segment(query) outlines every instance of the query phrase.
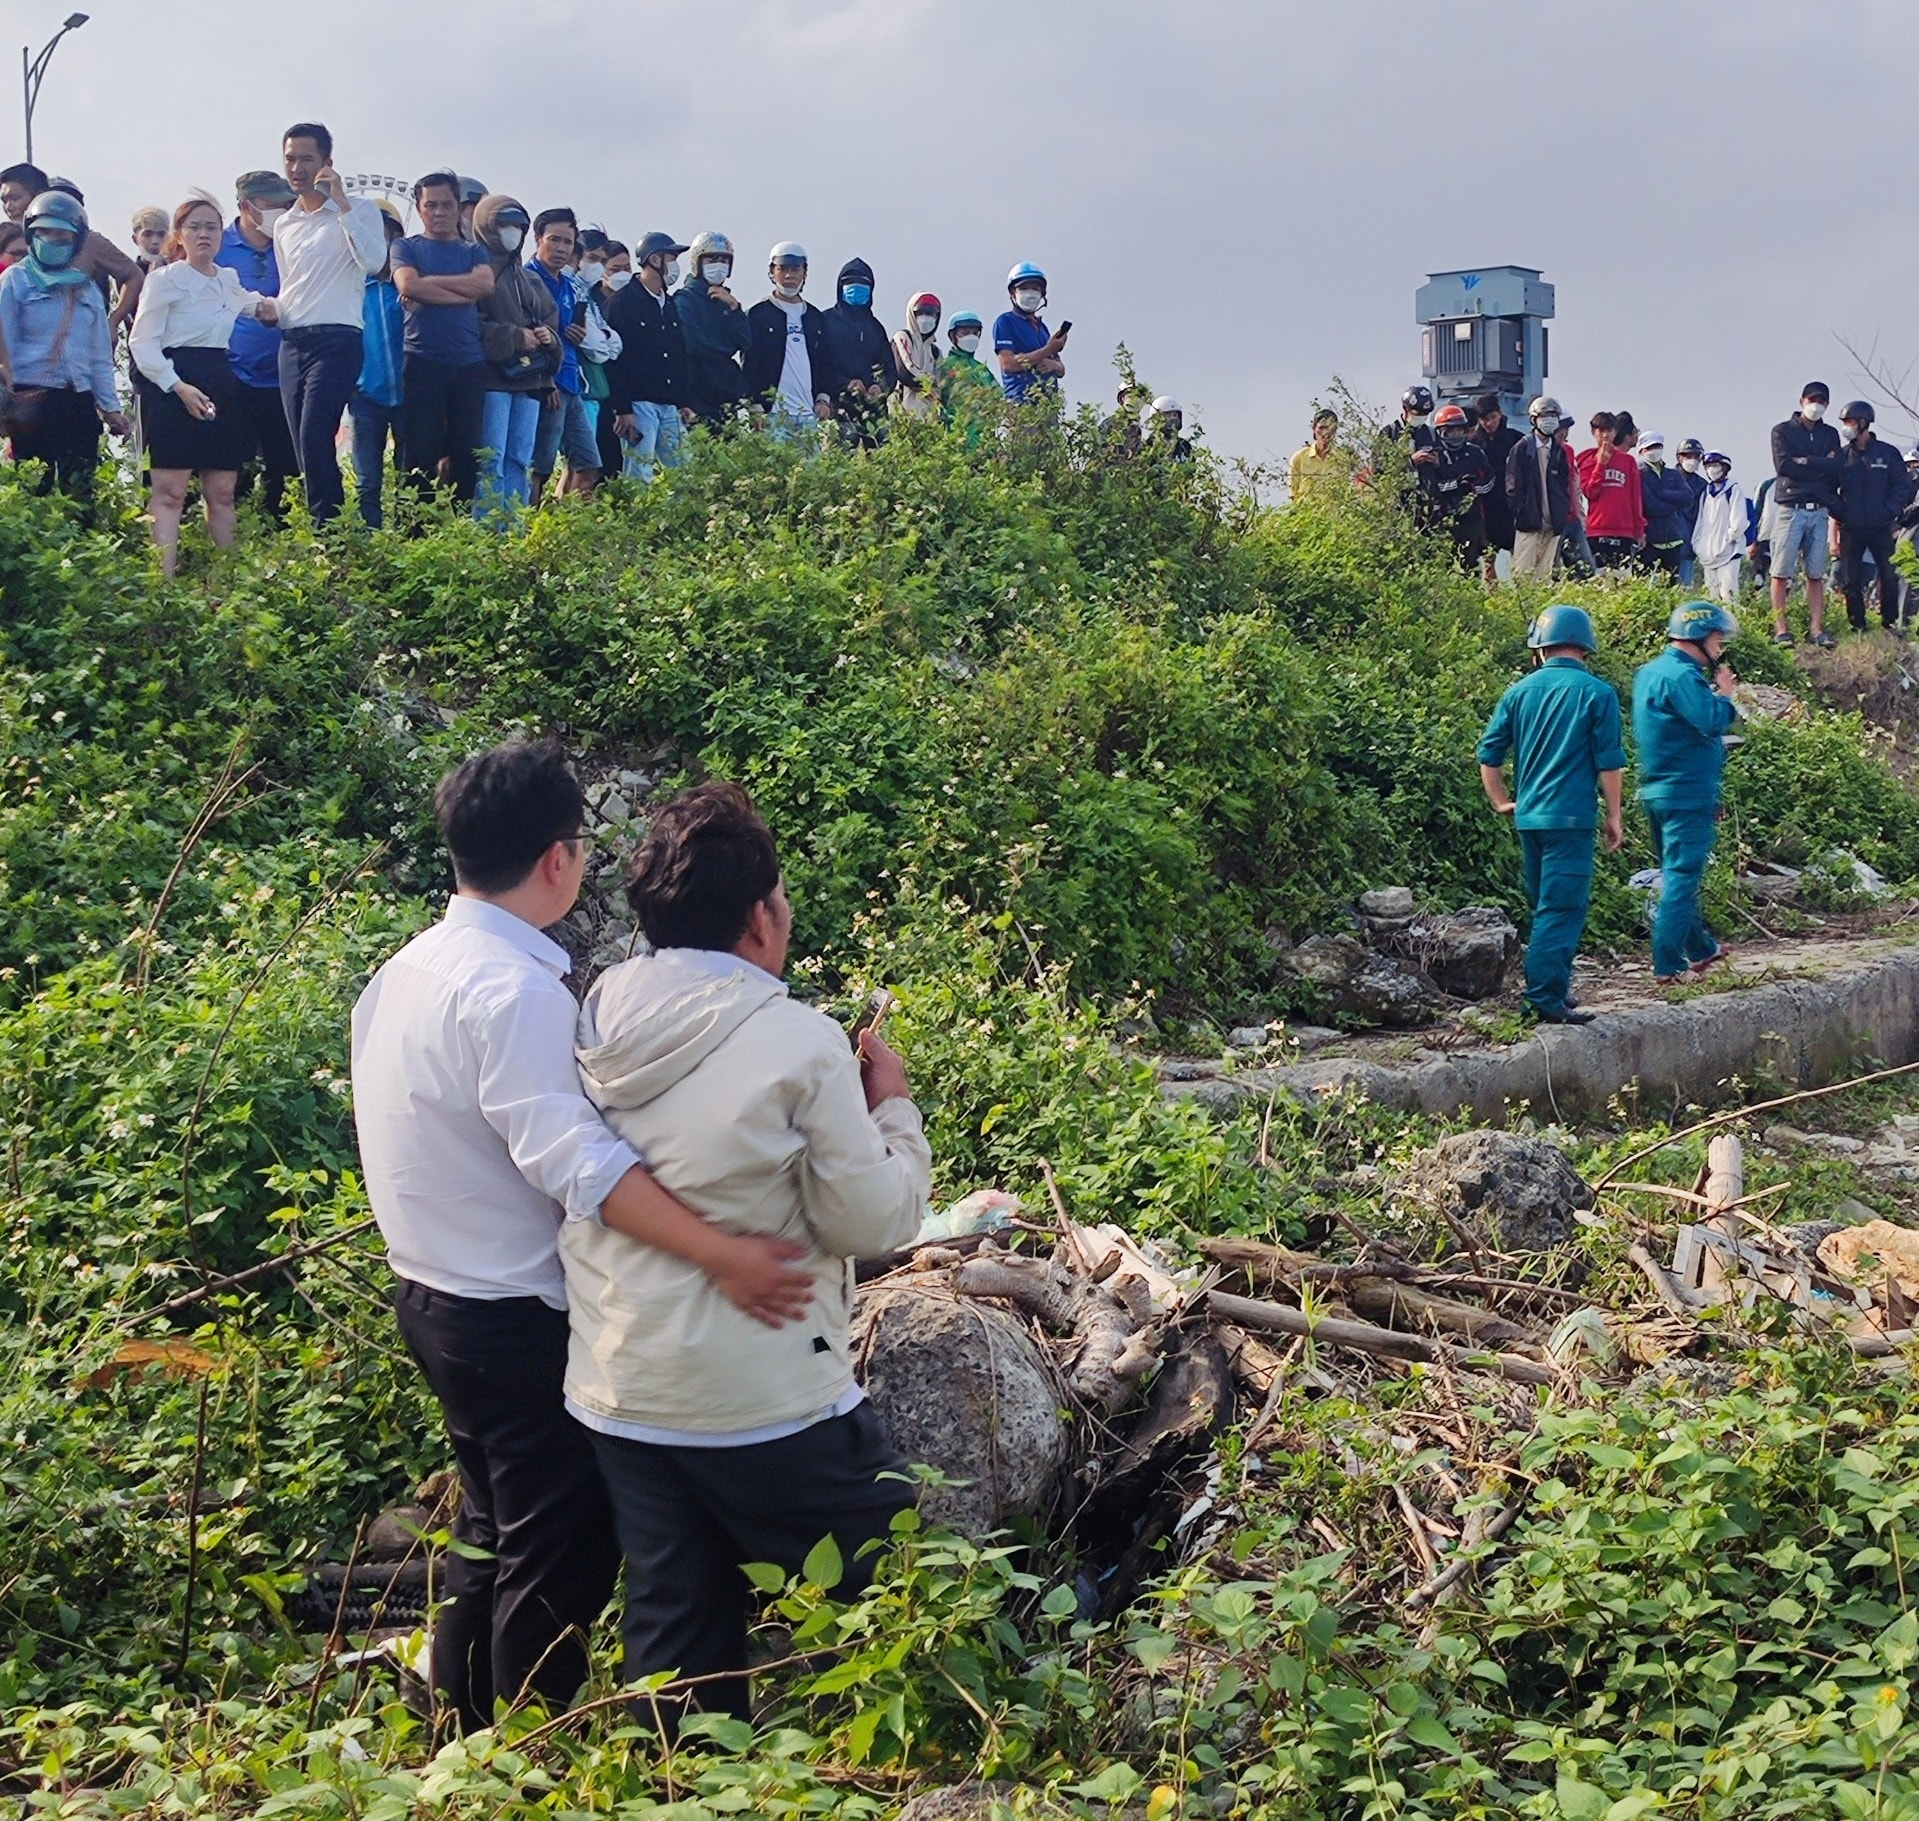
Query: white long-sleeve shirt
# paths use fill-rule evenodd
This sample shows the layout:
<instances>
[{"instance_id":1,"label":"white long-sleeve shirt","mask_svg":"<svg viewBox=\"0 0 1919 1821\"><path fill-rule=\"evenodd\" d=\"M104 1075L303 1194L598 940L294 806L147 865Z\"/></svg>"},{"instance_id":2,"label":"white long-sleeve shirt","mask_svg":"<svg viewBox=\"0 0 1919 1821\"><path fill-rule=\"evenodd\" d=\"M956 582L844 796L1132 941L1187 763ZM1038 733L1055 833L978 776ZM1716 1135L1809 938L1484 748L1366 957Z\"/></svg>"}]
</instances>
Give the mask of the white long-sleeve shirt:
<instances>
[{"instance_id":1,"label":"white long-sleeve shirt","mask_svg":"<svg viewBox=\"0 0 1919 1821\"><path fill-rule=\"evenodd\" d=\"M211 274L201 274L183 260L154 268L142 288L130 335L130 352L142 375L163 390L171 390L180 378L164 351L168 348L204 348L225 351L235 318L257 316L261 295L245 290L234 270L217 266Z\"/></svg>"},{"instance_id":2,"label":"white long-sleeve shirt","mask_svg":"<svg viewBox=\"0 0 1919 1821\"><path fill-rule=\"evenodd\" d=\"M1704 565L1713 566L1743 557L1748 546L1749 501L1737 483L1729 478L1717 486L1712 486L1701 496L1692 538L1695 554Z\"/></svg>"},{"instance_id":3,"label":"white long-sleeve shirt","mask_svg":"<svg viewBox=\"0 0 1919 1821\"><path fill-rule=\"evenodd\" d=\"M482 1300L535 1295L554 1308L567 1307L556 1238L564 1218L592 1220L616 1183L641 1159L611 1131L584 1095L573 1055L578 1009L562 978L571 964L564 950L525 921L482 899L454 897L442 922L418 936L377 970L352 1015L352 1075L356 1124L368 1197L397 1275L443 1293Z\"/></svg>"},{"instance_id":4,"label":"white long-sleeve shirt","mask_svg":"<svg viewBox=\"0 0 1919 1821\"><path fill-rule=\"evenodd\" d=\"M278 319L282 332L319 326L361 328L364 279L384 266L387 255L384 215L369 201L353 198L344 212L331 197L318 209L310 211L297 204L289 208L275 224L273 239L280 282Z\"/></svg>"}]
</instances>

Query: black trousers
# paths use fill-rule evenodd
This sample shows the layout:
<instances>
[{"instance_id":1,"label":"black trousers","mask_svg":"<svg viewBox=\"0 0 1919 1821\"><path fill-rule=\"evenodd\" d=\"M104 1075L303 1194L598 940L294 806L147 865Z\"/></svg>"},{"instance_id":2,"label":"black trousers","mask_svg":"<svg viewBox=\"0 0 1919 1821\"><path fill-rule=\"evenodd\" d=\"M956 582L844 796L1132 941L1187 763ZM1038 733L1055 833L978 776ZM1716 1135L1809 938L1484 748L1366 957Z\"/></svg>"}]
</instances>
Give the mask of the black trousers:
<instances>
[{"instance_id":1,"label":"black trousers","mask_svg":"<svg viewBox=\"0 0 1919 1821\"><path fill-rule=\"evenodd\" d=\"M410 478L422 494L430 493L437 483L441 458L449 461L455 498L470 503L477 494L478 462L488 370L485 362L456 365L432 361L408 354L404 360L401 439Z\"/></svg>"},{"instance_id":2,"label":"black trousers","mask_svg":"<svg viewBox=\"0 0 1919 1821\"><path fill-rule=\"evenodd\" d=\"M394 1295L399 1325L407 1346L439 1401L459 1468L463 1501L453 1536L484 1556L447 1553L443 1592L447 1600L434 1627L431 1670L434 1688L468 1729L492 1724L496 1699L512 1702L528 1691L557 1708L569 1703L588 1673L587 1634L612 1595L619 1554L606 1495L587 1433L563 1410L562 1391L568 1336L567 1316L532 1297L485 1301L455 1297L403 1280Z\"/></svg>"},{"instance_id":3,"label":"black trousers","mask_svg":"<svg viewBox=\"0 0 1919 1821\"><path fill-rule=\"evenodd\" d=\"M1640 567L1640 550L1631 539L1603 537L1591 537L1590 541L1595 563L1600 570L1616 569L1631 570Z\"/></svg>"},{"instance_id":4,"label":"black trousers","mask_svg":"<svg viewBox=\"0 0 1919 1821\"><path fill-rule=\"evenodd\" d=\"M91 502L100 455L101 421L93 394L64 387L22 387L15 392L15 426L9 438L15 461L38 461L46 465L36 490L43 495L57 488L85 502Z\"/></svg>"},{"instance_id":5,"label":"black trousers","mask_svg":"<svg viewBox=\"0 0 1919 1821\"><path fill-rule=\"evenodd\" d=\"M1870 553L1876 569L1882 623L1890 628L1898 623L1900 598L1900 577L1891 560L1895 539L1892 524L1860 525L1839 522L1839 552L1849 625L1858 632L1866 629L1864 556Z\"/></svg>"},{"instance_id":6,"label":"black trousers","mask_svg":"<svg viewBox=\"0 0 1919 1821\"><path fill-rule=\"evenodd\" d=\"M309 513L317 526L336 518L344 505L344 486L337 455L337 438L342 418L359 378L363 362L363 333L358 327L319 325L284 332L279 353L280 389L287 422L303 479Z\"/></svg>"},{"instance_id":7,"label":"black trousers","mask_svg":"<svg viewBox=\"0 0 1919 1821\"><path fill-rule=\"evenodd\" d=\"M889 1534L893 1516L914 1504L914 1487L869 1403L845 1415L821 1421L787 1439L721 1449L662 1446L598 1435L592 1438L612 1501L626 1564L624 1676L627 1683L667 1669L688 1676L738 1672L693 1691L683 1705L750 1718L746 1636L754 1597L740 1564L765 1561L796 1575L814 1546L830 1534L838 1545L845 1572L836 1595L854 1597L871 1581L875 1553L862 1547ZM670 1731L677 1709L662 1703L661 1718Z\"/></svg>"},{"instance_id":8,"label":"black trousers","mask_svg":"<svg viewBox=\"0 0 1919 1821\"><path fill-rule=\"evenodd\" d=\"M256 387L243 382L235 389L238 405L243 414L251 450L247 463L243 467L237 493L242 497L257 478L261 488L262 505L275 526L284 525L286 485L299 471L281 392L276 388Z\"/></svg>"}]
</instances>

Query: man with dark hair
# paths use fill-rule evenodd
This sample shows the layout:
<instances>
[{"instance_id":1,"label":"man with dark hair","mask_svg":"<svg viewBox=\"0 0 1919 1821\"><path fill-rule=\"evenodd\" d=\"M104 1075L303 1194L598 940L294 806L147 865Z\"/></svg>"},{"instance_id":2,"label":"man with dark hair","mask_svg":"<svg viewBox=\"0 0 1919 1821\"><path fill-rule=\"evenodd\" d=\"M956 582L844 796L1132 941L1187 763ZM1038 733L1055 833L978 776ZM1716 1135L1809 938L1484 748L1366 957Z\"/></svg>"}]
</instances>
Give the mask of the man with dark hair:
<instances>
[{"instance_id":1,"label":"man with dark hair","mask_svg":"<svg viewBox=\"0 0 1919 1821\"><path fill-rule=\"evenodd\" d=\"M1484 556L1484 578L1489 585L1497 581L1496 560L1501 550L1510 553L1515 549L1515 525L1504 483L1513 451L1523 439L1522 433L1509 423L1498 394L1490 392L1477 397L1473 409L1474 421L1468 439L1484 453L1496 484L1481 500L1487 541Z\"/></svg>"},{"instance_id":2,"label":"man with dark hair","mask_svg":"<svg viewBox=\"0 0 1919 1821\"><path fill-rule=\"evenodd\" d=\"M1834 642L1824 628L1825 584L1831 536L1831 518L1844 461L1837 429L1822 421L1831 401L1827 383L1815 380L1803 387L1799 410L1771 430L1771 448L1776 484L1772 495L1774 514L1769 569L1775 643L1793 644L1785 610L1791 579L1803 569L1811 643L1829 648Z\"/></svg>"},{"instance_id":3,"label":"man with dark hair","mask_svg":"<svg viewBox=\"0 0 1919 1821\"><path fill-rule=\"evenodd\" d=\"M412 192L425 232L403 238L393 250L394 276L406 313L401 445L413 483L422 494L431 492L443 459L448 463L455 499L468 503L476 497L485 397L486 368L481 347L478 302L491 294L496 279L485 249L460 234L459 176L443 169L420 178Z\"/></svg>"},{"instance_id":4,"label":"man with dark hair","mask_svg":"<svg viewBox=\"0 0 1919 1821\"><path fill-rule=\"evenodd\" d=\"M855 1046L831 1019L790 999L782 981L792 924L773 839L741 787L720 782L695 788L659 811L628 873L628 897L655 951L603 974L582 1009L579 1058L588 1093L689 1207L732 1231L798 1239L818 1295L808 1322L775 1331L743 1319L689 1268L580 1221L561 1235L573 1332L566 1379L567 1408L592 1431L627 1560L624 1673L628 1683L663 1670L723 1678L700 1687L698 1705L748 1718L747 1629L753 1592L741 1564L771 1563L792 1575L825 1536L834 1538L843 1570L838 1596L855 1597L872 1575L871 1549L913 1499L894 1451L855 1378L848 1341L853 1260L903 1245L919 1227L930 1186L930 1156L900 1058L870 1030Z\"/></svg>"},{"instance_id":5,"label":"man with dark hair","mask_svg":"<svg viewBox=\"0 0 1919 1821\"><path fill-rule=\"evenodd\" d=\"M366 277L387 265L387 244L381 213L368 199L351 197L332 163L332 135L319 123L300 122L283 136L283 169L297 201L275 223L274 244L281 282L279 297L281 394L313 522L329 523L343 507L344 490L336 449L341 420L363 366L363 291Z\"/></svg>"},{"instance_id":6,"label":"man with dark hair","mask_svg":"<svg viewBox=\"0 0 1919 1821\"><path fill-rule=\"evenodd\" d=\"M242 481L244 489L258 473L265 512L275 525L283 525L285 485L299 470L279 384L280 330L249 317L238 317L229 336L228 357L244 401L249 455ZM277 298L280 282L273 240L274 226L295 199L292 188L278 172L257 170L244 173L235 181L236 213L215 256L215 263L234 270L244 289Z\"/></svg>"},{"instance_id":7,"label":"man with dark hair","mask_svg":"<svg viewBox=\"0 0 1919 1821\"><path fill-rule=\"evenodd\" d=\"M565 490L591 496L599 477L599 450L592 410L586 397L580 350L588 335L590 306L574 275L578 236L577 218L572 208L543 209L532 221L534 251L526 269L553 297L561 340L562 361L540 416L532 462L532 486L535 503L542 497L547 480L563 456L569 472Z\"/></svg>"},{"instance_id":8,"label":"man with dark hair","mask_svg":"<svg viewBox=\"0 0 1919 1821\"><path fill-rule=\"evenodd\" d=\"M31 201L50 187L50 181L45 171L33 164L21 161L0 169L0 209L8 220L17 224L22 223Z\"/></svg>"},{"instance_id":9,"label":"man with dark hair","mask_svg":"<svg viewBox=\"0 0 1919 1821\"><path fill-rule=\"evenodd\" d=\"M1841 470L1834 489L1839 547L1849 625L1856 632L1866 631L1865 560L1870 556L1875 570L1882 624L1890 630L1900 626L1900 580L1893 563L1895 523L1913 498L1913 486L1899 449L1874 435L1875 411L1867 400L1849 402L1841 418L1844 435Z\"/></svg>"},{"instance_id":10,"label":"man with dark hair","mask_svg":"<svg viewBox=\"0 0 1919 1821\"><path fill-rule=\"evenodd\" d=\"M564 1225L593 1225L637 1253L678 1260L749 1328L802 1317L812 1297L813 1277L789 1266L804 1248L764 1233L734 1234L695 1216L652 1180L635 1149L612 1133L583 1096L573 1054L577 1008L563 981L570 959L542 930L567 915L578 896L585 864L582 791L555 744L504 745L470 759L441 782L434 802L458 883L444 919L383 964L353 1009L352 1078L366 1190L399 1282L395 1299L402 1337L440 1403L459 1467L463 1494L432 1651L432 1687L465 1727L490 1725L496 1704L530 1693L556 1706L570 1699L587 1671L585 1637L610 1594L619 1554L587 1435L563 1414L567 1295L556 1242Z\"/></svg>"}]
</instances>

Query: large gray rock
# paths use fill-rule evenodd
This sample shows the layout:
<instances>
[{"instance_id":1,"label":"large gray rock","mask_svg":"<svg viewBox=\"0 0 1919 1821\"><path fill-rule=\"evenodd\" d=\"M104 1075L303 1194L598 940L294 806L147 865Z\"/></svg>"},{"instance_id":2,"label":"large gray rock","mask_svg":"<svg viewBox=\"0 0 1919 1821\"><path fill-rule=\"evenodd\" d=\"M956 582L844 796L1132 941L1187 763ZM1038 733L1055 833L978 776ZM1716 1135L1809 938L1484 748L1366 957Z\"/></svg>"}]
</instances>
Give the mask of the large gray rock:
<instances>
[{"instance_id":1,"label":"large gray rock","mask_svg":"<svg viewBox=\"0 0 1919 1821\"><path fill-rule=\"evenodd\" d=\"M1454 912L1421 914L1402 926L1384 926L1368 920L1368 937L1376 949L1424 973L1444 992L1460 999L1481 1000L1500 991L1521 951L1519 932L1505 912L1495 907L1469 907Z\"/></svg>"},{"instance_id":2,"label":"large gray rock","mask_svg":"<svg viewBox=\"0 0 1919 1821\"><path fill-rule=\"evenodd\" d=\"M1592 1207L1595 1196L1556 1146L1536 1138L1493 1129L1454 1135L1413 1157L1397 1183L1398 1199L1404 1204L1450 1217L1503 1251L1537 1251L1561 1245L1573 1238L1576 1211Z\"/></svg>"},{"instance_id":3,"label":"large gray rock","mask_svg":"<svg viewBox=\"0 0 1919 1821\"><path fill-rule=\"evenodd\" d=\"M1316 990L1326 1011L1353 1024L1411 1029L1433 1022L1442 1009L1442 1000L1431 979L1391 957L1373 951L1352 936L1315 936L1288 953L1284 963L1297 979Z\"/></svg>"},{"instance_id":4,"label":"large gray rock","mask_svg":"<svg viewBox=\"0 0 1919 1821\"><path fill-rule=\"evenodd\" d=\"M894 1446L910 1460L937 1468L949 1483L924 1489L919 1506L926 1519L979 1538L1016 1516L1038 1515L1049 1505L1069 1458L1069 1434L1058 1413L1063 1400L1057 1381L1022 1319L1000 1305L959 1295L942 1272L913 1272L882 1278L858 1291L853 1320L853 1346L862 1381Z\"/></svg>"},{"instance_id":5,"label":"large gray rock","mask_svg":"<svg viewBox=\"0 0 1919 1821\"><path fill-rule=\"evenodd\" d=\"M1357 903L1361 914L1365 918L1391 923L1400 923L1410 920L1415 913L1416 903L1412 889L1403 886L1377 889L1362 893Z\"/></svg>"}]
</instances>

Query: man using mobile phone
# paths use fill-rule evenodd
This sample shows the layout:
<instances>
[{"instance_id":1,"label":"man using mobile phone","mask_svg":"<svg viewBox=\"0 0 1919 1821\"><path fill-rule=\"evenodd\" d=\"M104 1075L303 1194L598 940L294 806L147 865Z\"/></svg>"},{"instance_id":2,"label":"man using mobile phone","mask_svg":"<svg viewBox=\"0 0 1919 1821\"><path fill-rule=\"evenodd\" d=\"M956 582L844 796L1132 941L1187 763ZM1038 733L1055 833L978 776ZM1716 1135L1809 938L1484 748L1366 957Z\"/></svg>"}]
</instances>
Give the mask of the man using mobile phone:
<instances>
[{"instance_id":1,"label":"man using mobile phone","mask_svg":"<svg viewBox=\"0 0 1919 1821\"><path fill-rule=\"evenodd\" d=\"M279 304L281 396L304 484L309 512L316 525L332 521L344 505L344 489L336 452L340 422L359 378L363 356L363 290L366 277L386 266L387 248L383 217L371 201L350 197L332 162L333 140L325 125L300 121L283 135L284 170L296 202L276 222L272 236L280 280Z\"/></svg>"},{"instance_id":2,"label":"man using mobile phone","mask_svg":"<svg viewBox=\"0 0 1919 1821\"><path fill-rule=\"evenodd\" d=\"M1065 322L1057 332L1049 331L1040 314L1047 302L1047 279L1041 267L1024 261L1010 271L1006 287L1013 307L999 315L994 326L994 345L1006 398L1017 405L1035 396L1056 396L1066 369L1061 356L1072 325Z\"/></svg>"}]
</instances>

